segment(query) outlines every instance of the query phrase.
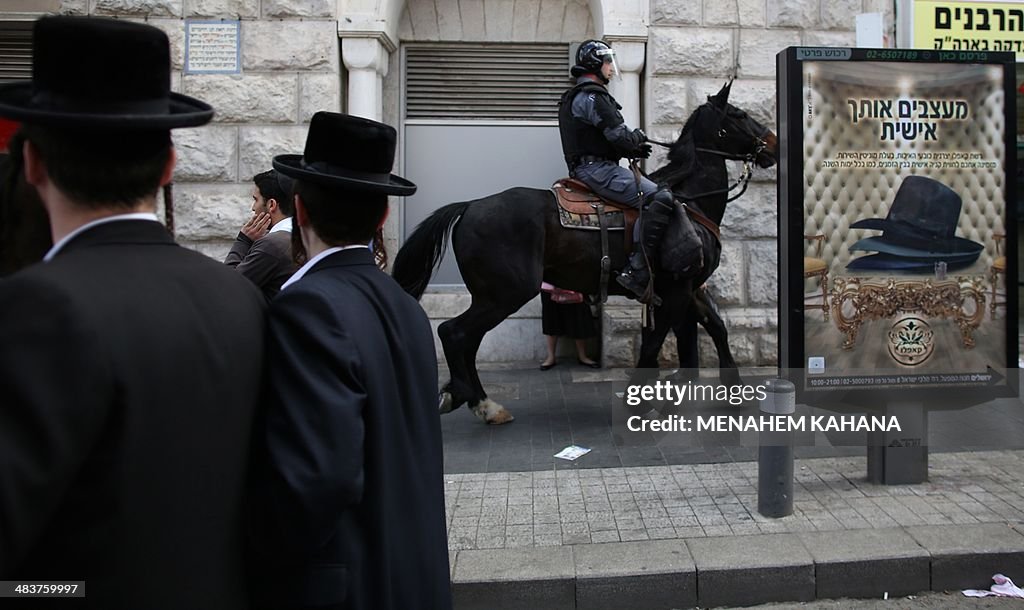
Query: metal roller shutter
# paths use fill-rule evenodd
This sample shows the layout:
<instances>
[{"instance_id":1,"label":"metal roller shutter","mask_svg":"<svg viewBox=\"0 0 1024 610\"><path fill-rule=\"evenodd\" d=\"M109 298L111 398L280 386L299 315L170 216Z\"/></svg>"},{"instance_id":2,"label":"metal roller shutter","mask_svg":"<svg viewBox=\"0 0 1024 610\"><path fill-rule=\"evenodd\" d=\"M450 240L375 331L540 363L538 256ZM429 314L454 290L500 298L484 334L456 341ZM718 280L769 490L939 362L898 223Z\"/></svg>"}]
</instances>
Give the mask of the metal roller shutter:
<instances>
[{"instance_id":1,"label":"metal roller shutter","mask_svg":"<svg viewBox=\"0 0 1024 610\"><path fill-rule=\"evenodd\" d=\"M557 121L557 105L560 95L569 85L569 45L549 44L438 44L434 45L407 45L405 93L406 119L452 119Z\"/></svg>"},{"instance_id":2,"label":"metal roller shutter","mask_svg":"<svg viewBox=\"0 0 1024 610\"><path fill-rule=\"evenodd\" d=\"M32 69L32 21L19 21L17 22L0 22L0 83L31 79Z\"/></svg>"}]
</instances>

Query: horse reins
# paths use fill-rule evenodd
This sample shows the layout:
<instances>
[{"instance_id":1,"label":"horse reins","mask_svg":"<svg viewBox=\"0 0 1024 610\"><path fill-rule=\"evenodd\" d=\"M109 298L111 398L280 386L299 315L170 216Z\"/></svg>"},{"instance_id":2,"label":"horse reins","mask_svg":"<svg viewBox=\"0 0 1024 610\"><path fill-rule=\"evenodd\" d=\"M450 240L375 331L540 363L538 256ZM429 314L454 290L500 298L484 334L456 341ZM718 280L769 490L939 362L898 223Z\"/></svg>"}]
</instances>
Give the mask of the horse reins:
<instances>
[{"instance_id":1,"label":"horse reins","mask_svg":"<svg viewBox=\"0 0 1024 610\"><path fill-rule=\"evenodd\" d=\"M744 194L748 187L752 174L752 163L756 160L757 156L767 148L767 144L763 138L756 135L748 130L745 130L755 144L753 151L744 155L736 155L718 150L701 147L695 147L695 151L717 155L728 160L743 161L743 169L738 179L733 185L726 188L690 195L685 193L683 198L693 200L713 195L729 193L742 185L742 189L738 193L727 199L726 203L732 202ZM670 149L674 144L647 138L648 142ZM724 129L719 129L719 135L724 136ZM716 109L717 112L724 115L724 111Z\"/></svg>"}]
</instances>

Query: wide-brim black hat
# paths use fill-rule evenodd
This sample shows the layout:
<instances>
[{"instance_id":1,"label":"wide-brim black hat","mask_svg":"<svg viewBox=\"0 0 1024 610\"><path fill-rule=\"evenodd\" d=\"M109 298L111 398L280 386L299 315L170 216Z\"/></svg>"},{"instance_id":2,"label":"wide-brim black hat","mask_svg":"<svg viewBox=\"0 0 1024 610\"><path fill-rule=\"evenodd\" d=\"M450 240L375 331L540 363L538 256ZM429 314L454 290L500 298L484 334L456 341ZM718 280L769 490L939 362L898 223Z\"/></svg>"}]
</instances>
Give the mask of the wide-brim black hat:
<instances>
[{"instance_id":1,"label":"wide-brim black hat","mask_svg":"<svg viewBox=\"0 0 1024 610\"><path fill-rule=\"evenodd\" d=\"M942 260L961 259L959 260L977 259L984 246L978 242L958 237L921 243L902 240L893 240L891 234L869 237L859 240L849 247L850 251L870 251L911 258L927 258Z\"/></svg>"},{"instance_id":2,"label":"wide-brim black hat","mask_svg":"<svg viewBox=\"0 0 1024 610\"><path fill-rule=\"evenodd\" d=\"M851 245L850 250L876 251L891 256L913 258L932 258L938 260L950 260L954 257L960 257L958 261L975 260L983 249L983 244L955 236L962 208L962 201L959 195L949 187L933 179L921 176L908 176L902 181L885 218L862 219L850 225L854 229L867 229L883 231L882 235L862 239Z\"/></svg>"},{"instance_id":3,"label":"wide-brim black hat","mask_svg":"<svg viewBox=\"0 0 1024 610\"><path fill-rule=\"evenodd\" d=\"M846 266L847 270L860 271L874 271L920 273L933 273L935 264L939 260L927 259L914 259L881 253L858 257L850 261ZM948 272L966 268L973 264L975 259L965 260L945 260Z\"/></svg>"},{"instance_id":4,"label":"wide-brim black hat","mask_svg":"<svg viewBox=\"0 0 1024 610\"><path fill-rule=\"evenodd\" d=\"M203 125L213 118L213 109L205 102L170 91L170 51L166 34L153 26L118 20L88 17L55 16L40 18L33 27L33 77L31 82L0 85L0 116L34 125L86 129L121 130L169 129Z\"/></svg>"},{"instance_id":5,"label":"wide-brim black hat","mask_svg":"<svg viewBox=\"0 0 1024 610\"><path fill-rule=\"evenodd\" d=\"M312 116L303 155L289 154L276 156L273 160L274 169L295 179L337 189L405 196L412 195L418 187L413 183L392 173L398 132L391 126L360 117L329 112L319 112Z\"/></svg>"}]
</instances>

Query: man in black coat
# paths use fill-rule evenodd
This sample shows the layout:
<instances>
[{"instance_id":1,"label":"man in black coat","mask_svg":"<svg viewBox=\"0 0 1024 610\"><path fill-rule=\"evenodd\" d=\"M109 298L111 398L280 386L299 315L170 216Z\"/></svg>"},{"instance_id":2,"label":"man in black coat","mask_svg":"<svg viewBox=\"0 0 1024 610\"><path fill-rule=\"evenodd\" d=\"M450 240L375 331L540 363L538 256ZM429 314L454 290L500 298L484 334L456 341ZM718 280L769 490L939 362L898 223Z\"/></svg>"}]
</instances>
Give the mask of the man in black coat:
<instances>
[{"instance_id":1,"label":"man in black coat","mask_svg":"<svg viewBox=\"0 0 1024 610\"><path fill-rule=\"evenodd\" d=\"M41 262L0 281L0 580L85 581L86 606L105 609L242 609L248 607L244 563L244 489L253 418L262 368L264 302L258 290L238 274L218 262L179 247L155 216L156 192L171 179L175 157L169 129L208 123L214 111L204 103L169 91L170 65L167 35L152 26L113 20L47 16L35 23L33 83L0 86L0 114L24 122L24 172L48 211L54 245Z\"/></svg>"},{"instance_id":2,"label":"man in black coat","mask_svg":"<svg viewBox=\"0 0 1024 610\"><path fill-rule=\"evenodd\" d=\"M273 167L296 180L295 220L308 261L284 286L271 305L267 348L268 380L266 412L258 433L251 529L255 546L263 553L257 569L255 599L267 608L333 608L379 610L443 610L451 607L443 486L441 435L437 407L437 366L431 327L421 306L376 266L368 244L387 216L387 195L412 195L416 185L391 174L397 133L390 126L355 117L321 111L311 121L304 154L276 156Z\"/></svg>"}]
</instances>

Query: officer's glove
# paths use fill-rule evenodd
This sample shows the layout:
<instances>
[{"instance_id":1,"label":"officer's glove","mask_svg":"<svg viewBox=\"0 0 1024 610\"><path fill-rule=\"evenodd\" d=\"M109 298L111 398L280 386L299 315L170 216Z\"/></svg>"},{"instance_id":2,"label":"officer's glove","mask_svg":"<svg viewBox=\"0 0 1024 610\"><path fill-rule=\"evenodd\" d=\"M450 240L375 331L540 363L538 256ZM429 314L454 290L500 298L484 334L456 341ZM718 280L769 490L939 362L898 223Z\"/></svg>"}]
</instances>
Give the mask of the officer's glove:
<instances>
[{"instance_id":1,"label":"officer's glove","mask_svg":"<svg viewBox=\"0 0 1024 610\"><path fill-rule=\"evenodd\" d=\"M648 159L652 152L652 146L647 143L642 143L638 148L636 152L637 159L638 158Z\"/></svg>"},{"instance_id":2,"label":"officer's glove","mask_svg":"<svg viewBox=\"0 0 1024 610\"><path fill-rule=\"evenodd\" d=\"M640 129L635 129L632 131L626 132L624 140L630 149L636 149L645 142L646 136Z\"/></svg>"}]
</instances>

